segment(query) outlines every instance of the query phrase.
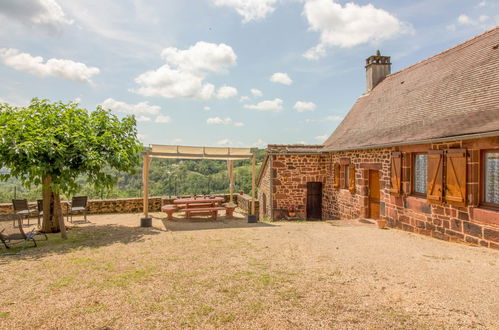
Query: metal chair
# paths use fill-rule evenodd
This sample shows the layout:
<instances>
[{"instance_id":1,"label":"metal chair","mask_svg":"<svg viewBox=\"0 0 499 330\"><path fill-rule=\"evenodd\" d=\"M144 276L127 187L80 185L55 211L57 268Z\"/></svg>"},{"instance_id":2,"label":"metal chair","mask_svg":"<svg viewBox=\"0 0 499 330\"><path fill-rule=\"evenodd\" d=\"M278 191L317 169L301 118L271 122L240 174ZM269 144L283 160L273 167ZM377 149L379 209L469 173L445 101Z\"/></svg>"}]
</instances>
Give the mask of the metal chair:
<instances>
[{"instance_id":1,"label":"metal chair","mask_svg":"<svg viewBox=\"0 0 499 330\"><path fill-rule=\"evenodd\" d=\"M41 225L41 217L43 217L43 199L41 200L37 200L37 204L38 226L39 228Z\"/></svg>"},{"instance_id":2,"label":"metal chair","mask_svg":"<svg viewBox=\"0 0 499 330\"><path fill-rule=\"evenodd\" d=\"M23 250L28 242L32 242L36 248L37 244L34 237L39 233L36 233L34 228L28 233L24 233L22 222L24 216L17 214L0 214L0 240L7 250L19 244L23 243ZM16 222L18 223L17 228L10 225L10 221ZM44 234L43 234L46 238L48 237Z\"/></svg>"},{"instance_id":3,"label":"metal chair","mask_svg":"<svg viewBox=\"0 0 499 330\"><path fill-rule=\"evenodd\" d=\"M73 197L71 202L68 207L68 221L73 222L72 217L73 212L83 212L84 214L84 221L87 222L87 205L88 197L86 196L76 196L74 197Z\"/></svg>"},{"instance_id":4,"label":"metal chair","mask_svg":"<svg viewBox=\"0 0 499 330\"><path fill-rule=\"evenodd\" d=\"M28 221L28 227L29 225L29 220L31 215L37 215L38 212L34 209L29 207L27 199L12 199L13 208L14 212L15 213L21 216L21 218L26 218ZM14 227L16 221L14 219ZM22 225L22 220L21 223Z\"/></svg>"}]
</instances>

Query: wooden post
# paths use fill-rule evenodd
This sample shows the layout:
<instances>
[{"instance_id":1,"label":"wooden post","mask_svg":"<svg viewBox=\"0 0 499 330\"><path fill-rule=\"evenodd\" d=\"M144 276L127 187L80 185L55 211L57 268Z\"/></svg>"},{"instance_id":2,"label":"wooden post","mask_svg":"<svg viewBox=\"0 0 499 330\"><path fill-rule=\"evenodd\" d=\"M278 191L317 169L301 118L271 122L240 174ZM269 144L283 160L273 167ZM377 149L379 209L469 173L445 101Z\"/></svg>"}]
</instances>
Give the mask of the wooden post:
<instances>
[{"instance_id":1,"label":"wooden post","mask_svg":"<svg viewBox=\"0 0 499 330\"><path fill-rule=\"evenodd\" d=\"M234 177L233 164L233 160L228 160L228 165L230 181L230 190L229 188L230 195L230 199L229 201L231 205L233 202L234 184Z\"/></svg>"},{"instance_id":2,"label":"wooden post","mask_svg":"<svg viewBox=\"0 0 499 330\"><path fill-rule=\"evenodd\" d=\"M256 154L253 154L252 159L252 195L251 210L251 214L254 215L255 215L255 193L256 184L255 180L256 170Z\"/></svg>"},{"instance_id":3,"label":"wooden post","mask_svg":"<svg viewBox=\"0 0 499 330\"><path fill-rule=\"evenodd\" d=\"M148 190L148 186L149 166L151 158L146 154L144 155L143 170L143 208L144 218L148 218L149 199Z\"/></svg>"}]
</instances>

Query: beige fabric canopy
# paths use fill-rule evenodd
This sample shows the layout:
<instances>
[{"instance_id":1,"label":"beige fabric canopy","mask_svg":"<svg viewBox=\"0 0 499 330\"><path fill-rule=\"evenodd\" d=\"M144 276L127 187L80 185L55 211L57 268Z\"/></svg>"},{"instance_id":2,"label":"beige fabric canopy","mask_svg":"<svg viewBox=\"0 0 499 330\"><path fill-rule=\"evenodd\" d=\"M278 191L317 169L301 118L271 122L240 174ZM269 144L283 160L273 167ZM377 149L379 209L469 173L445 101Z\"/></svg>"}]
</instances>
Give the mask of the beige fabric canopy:
<instances>
[{"instance_id":1,"label":"beige fabric canopy","mask_svg":"<svg viewBox=\"0 0 499 330\"><path fill-rule=\"evenodd\" d=\"M234 160L249 159L253 155L250 148L232 148L210 147L185 146L173 145L161 145L153 144L149 153L149 155L155 158L185 159L204 159L227 160Z\"/></svg>"},{"instance_id":2,"label":"beige fabric canopy","mask_svg":"<svg viewBox=\"0 0 499 330\"><path fill-rule=\"evenodd\" d=\"M144 152L143 179L143 212L145 217L148 217L149 202L148 185L149 169L150 161L154 158L181 159L200 159L227 160L230 179L230 202L233 202L234 179L233 170L233 160L237 160L252 159L252 193L251 214L255 214L255 189L256 159L256 155L252 153L250 148L230 148L193 146L163 145L153 144L150 151Z\"/></svg>"}]
</instances>

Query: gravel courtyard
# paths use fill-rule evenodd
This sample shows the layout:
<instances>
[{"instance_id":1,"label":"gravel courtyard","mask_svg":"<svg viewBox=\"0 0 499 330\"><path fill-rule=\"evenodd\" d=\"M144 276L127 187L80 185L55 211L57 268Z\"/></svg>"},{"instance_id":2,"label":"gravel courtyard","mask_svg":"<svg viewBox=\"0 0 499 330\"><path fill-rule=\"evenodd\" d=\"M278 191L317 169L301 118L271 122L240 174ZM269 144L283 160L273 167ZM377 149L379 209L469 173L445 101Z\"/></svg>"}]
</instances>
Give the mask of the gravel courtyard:
<instances>
[{"instance_id":1,"label":"gravel courtyard","mask_svg":"<svg viewBox=\"0 0 499 330\"><path fill-rule=\"evenodd\" d=\"M445 242L397 230L379 230L375 225L353 221L247 223L243 220L226 220L166 221L158 212L151 228L137 228L139 214L88 216L91 223L78 225L71 229L68 241L61 241L58 235L51 235L50 240L15 256L6 255L4 250L0 251L0 329L29 328L110 329L159 328L341 328L422 328L499 328L499 251Z\"/></svg>"}]
</instances>

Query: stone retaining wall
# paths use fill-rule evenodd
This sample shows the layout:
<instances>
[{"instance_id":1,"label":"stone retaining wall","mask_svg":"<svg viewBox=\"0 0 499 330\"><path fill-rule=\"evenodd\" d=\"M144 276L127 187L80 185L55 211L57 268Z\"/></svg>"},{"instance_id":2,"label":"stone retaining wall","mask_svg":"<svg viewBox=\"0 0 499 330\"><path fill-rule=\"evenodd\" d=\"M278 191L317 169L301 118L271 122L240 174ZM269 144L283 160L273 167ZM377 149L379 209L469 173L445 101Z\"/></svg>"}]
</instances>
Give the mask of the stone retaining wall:
<instances>
[{"instance_id":1,"label":"stone retaining wall","mask_svg":"<svg viewBox=\"0 0 499 330\"><path fill-rule=\"evenodd\" d=\"M241 195L237 194L238 195L234 195L234 199L239 208L247 214L251 214L251 196L246 194ZM259 202L256 198L255 201L255 214L258 215L259 213Z\"/></svg>"},{"instance_id":2,"label":"stone retaining wall","mask_svg":"<svg viewBox=\"0 0 499 330\"><path fill-rule=\"evenodd\" d=\"M88 213L91 214L116 213L138 213L142 212L143 206L143 198L120 198L118 199L113 199L91 200L88 201ZM188 196L183 196L175 197L149 197L149 212L156 212L160 211L162 205L173 204L173 200L182 197L190 197ZM242 210L248 212L251 208L251 196L245 195L242 196L238 195L234 195L234 200ZM12 203L4 203L0 205L0 213L8 213L12 212ZM229 194L218 194L214 196L224 197L224 202L229 202ZM66 214L67 206L67 201L62 203L63 213ZM258 212L258 200L255 205ZM36 206L36 203L30 203L30 206Z\"/></svg>"}]
</instances>

